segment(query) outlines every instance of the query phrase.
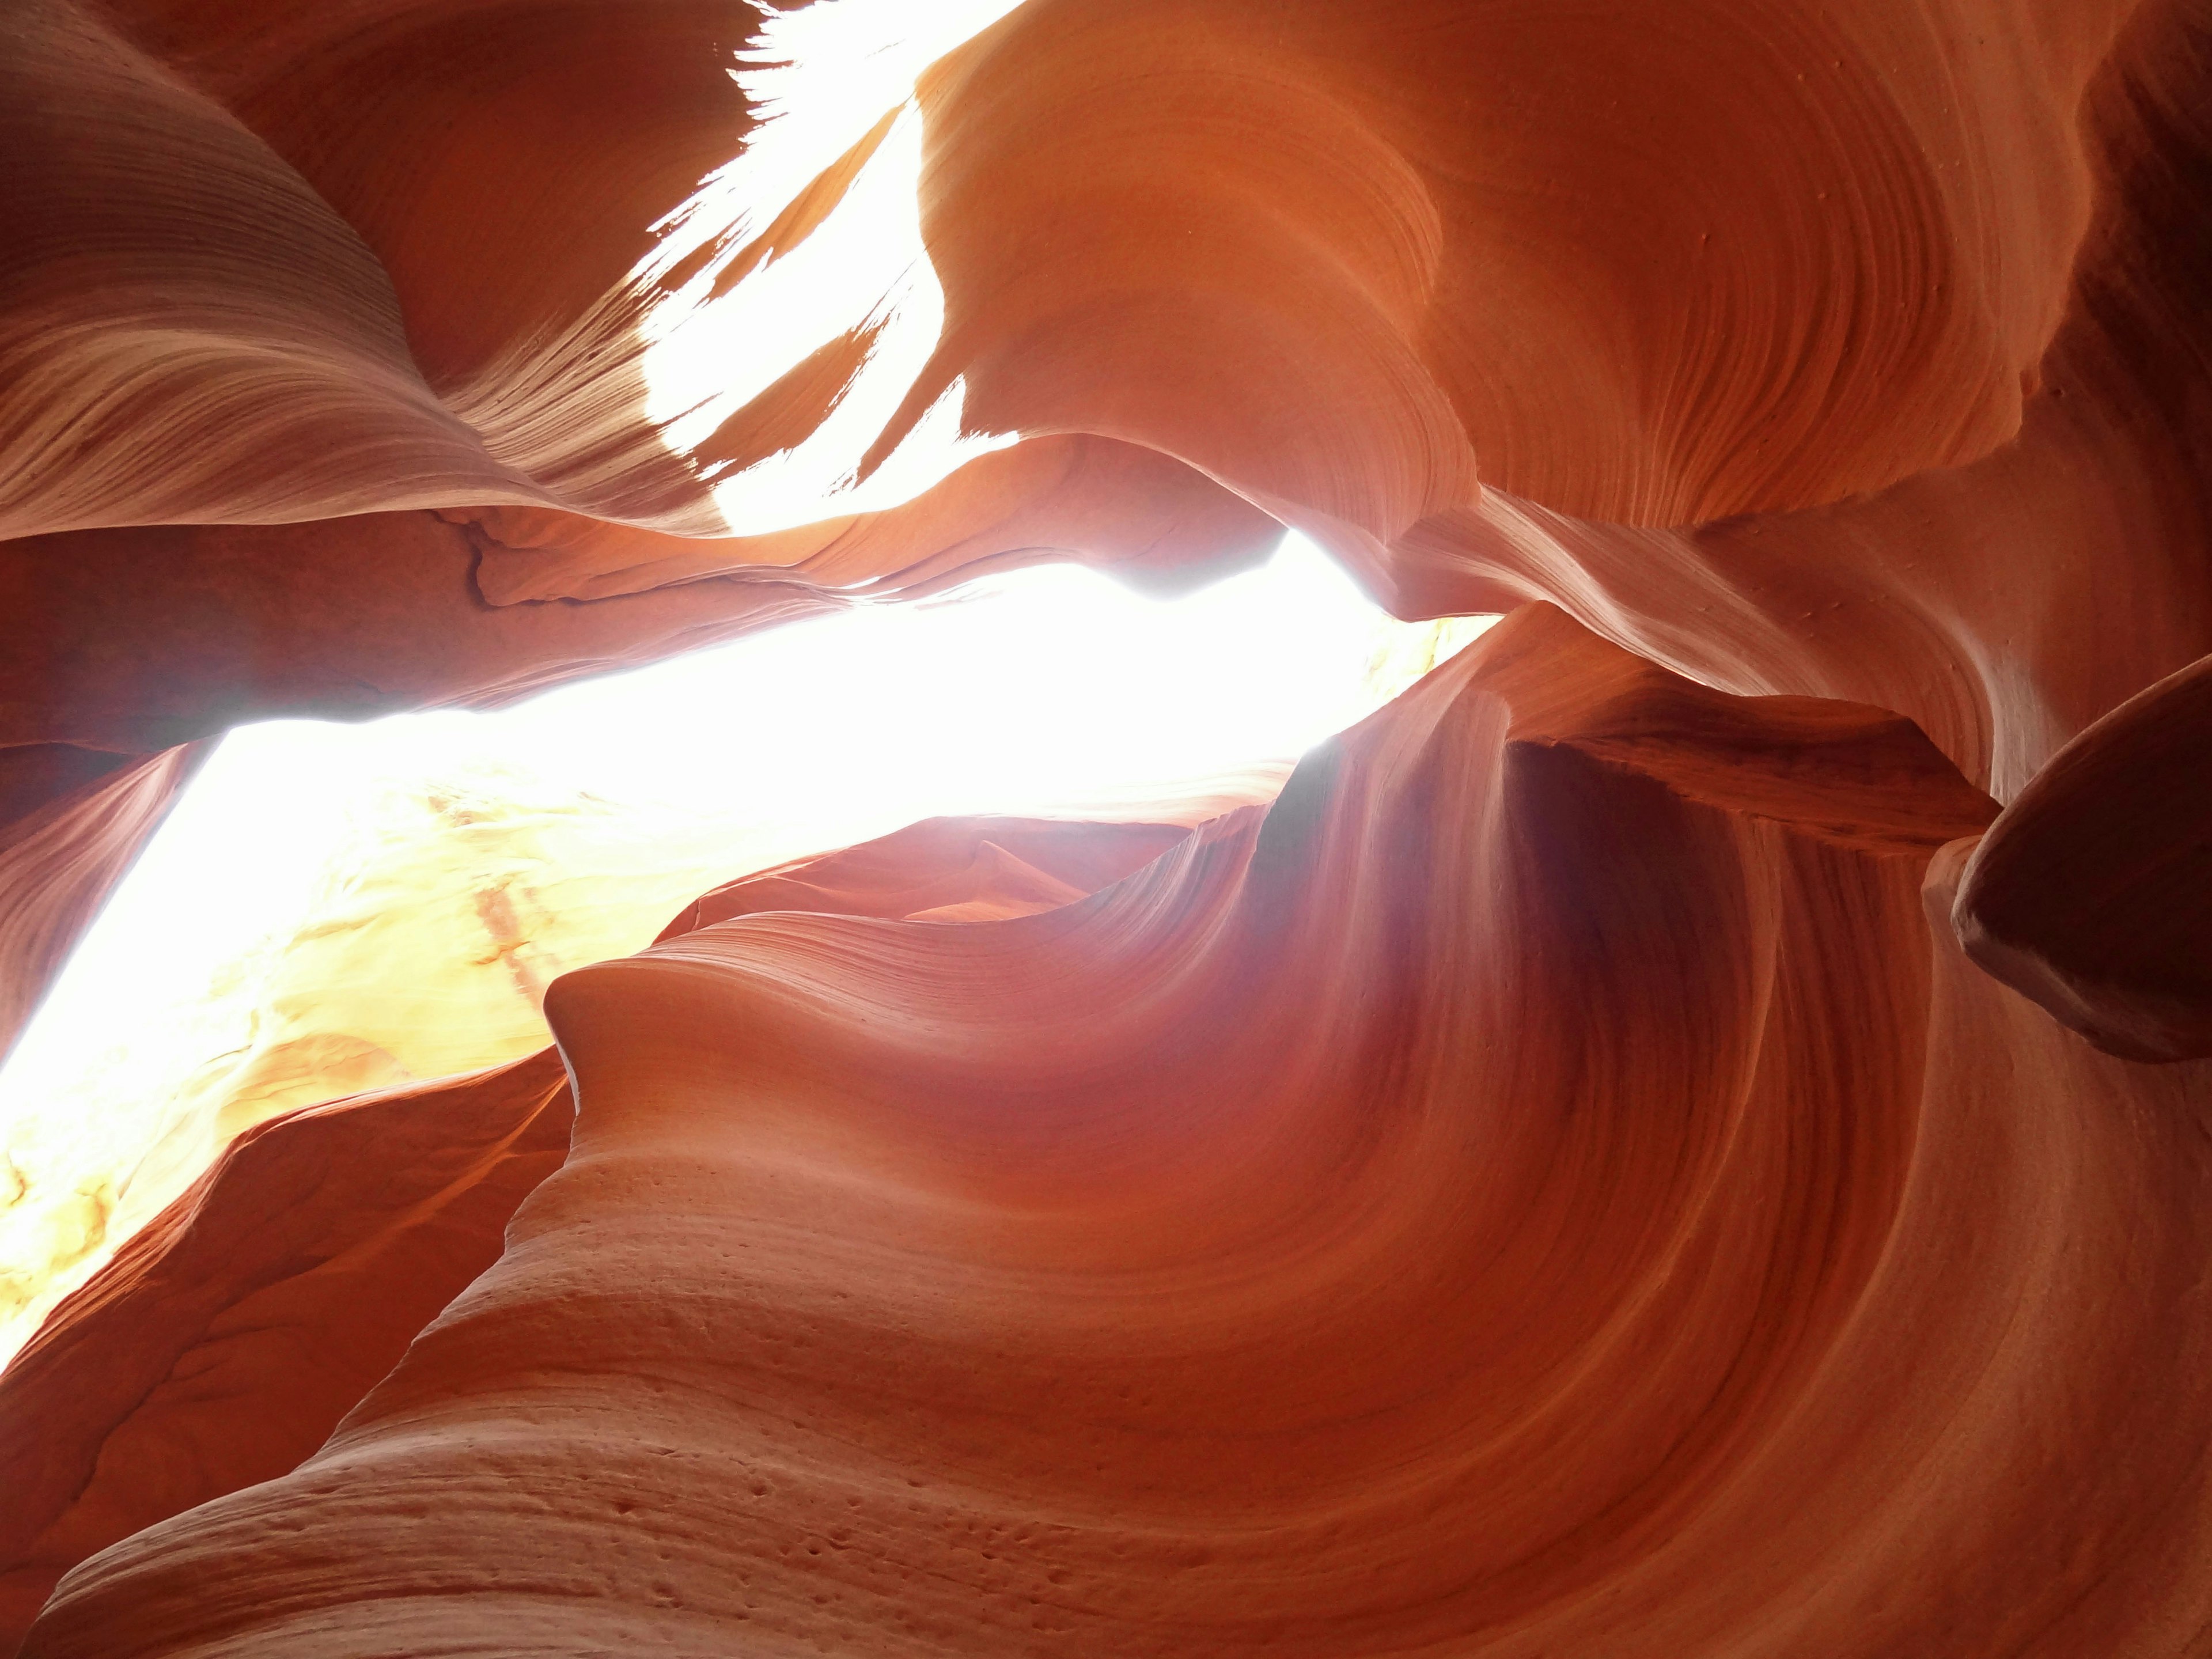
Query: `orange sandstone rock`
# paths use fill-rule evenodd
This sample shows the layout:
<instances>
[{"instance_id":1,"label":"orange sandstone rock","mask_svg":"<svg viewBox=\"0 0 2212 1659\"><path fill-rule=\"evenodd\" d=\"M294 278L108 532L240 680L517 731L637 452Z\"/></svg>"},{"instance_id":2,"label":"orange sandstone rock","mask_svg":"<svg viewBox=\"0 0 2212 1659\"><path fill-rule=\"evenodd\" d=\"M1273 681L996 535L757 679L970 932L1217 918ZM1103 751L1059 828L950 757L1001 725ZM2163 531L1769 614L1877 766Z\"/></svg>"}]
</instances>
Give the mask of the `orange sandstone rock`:
<instances>
[{"instance_id":1,"label":"orange sandstone rock","mask_svg":"<svg viewBox=\"0 0 2212 1659\"><path fill-rule=\"evenodd\" d=\"M0 1378L0 1478L10 1497L0 1528L0 1652L10 1653L63 1571L112 1542L200 1503L287 1473L324 1440L441 1310L499 1255L506 1224L521 1198L558 1165L567 1149L574 1103L558 1054L551 1049L504 1066L298 1110L245 1128L210 1170L53 1314ZM1025 914L1079 897L1127 873L1189 834L1182 825L986 819L934 820L897 835L716 889L672 924L666 937L732 916L781 908L843 915L958 916Z\"/></svg>"},{"instance_id":2,"label":"orange sandstone rock","mask_svg":"<svg viewBox=\"0 0 2212 1659\"><path fill-rule=\"evenodd\" d=\"M0 1377L0 1475L9 1498L0 1515L0 1652L11 1650L62 1573L88 1554L195 1504L286 1473L313 1450L445 1304L499 1255L505 1226L520 1198L561 1163L573 1109L559 1057L550 1051L488 1073L312 1108L246 1130L192 1188L132 1239L102 1275L61 1306Z\"/></svg>"},{"instance_id":3,"label":"orange sandstone rock","mask_svg":"<svg viewBox=\"0 0 2212 1659\"><path fill-rule=\"evenodd\" d=\"M1058 550L1169 584L1259 555L1283 522L1314 533L1403 615L1536 608L1304 766L1282 800L1195 830L939 824L718 890L652 951L560 981L553 1016L582 1092L575 1155L518 1213L512 1247L384 1374L497 1243L527 1158L503 1152L453 1249L413 1197L468 1136L390 1095L270 1125L0 1382L28 1462L11 1617L88 1549L30 1636L29 1653L902 1652L2187 1655L2207 1628L2205 1190L2200 664L2212 648L2203 204L2212 195L2212 16L2201 0L1489 3L1030 0L924 77L919 213L945 328L885 426L835 425L917 309L884 302L806 343L781 313L720 346L797 355L703 422L654 386L650 353L826 233L912 128L868 109L786 198L710 223L695 185L763 132L731 56L771 12L737 4L276 7L33 0L0 27L0 584L15 647L0 659L0 1019L18 1021L210 734L246 717L478 704L866 598L918 594ZM905 501L733 537L719 491L830 432L836 489L895 474L902 441L1012 439ZM439 1273L374 1284L342 1376L226 1326L273 1295L283 1329L336 1329L343 1250L433 1251ZM214 1355L240 1381L227 1404L176 1391ZM389 1167L329 1150L390 1117ZM323 1196L257 1210L300 1168Z\"/></svg>"},{"instance_id":4,"label":"orange sandstone rock","mask_svg":"<svg viewBox=\"0 0 2212 1659\"><path fill-rule=\"evenodd\" d=\"M896 919L983 920L1051 909L1111 884L1186 839L1193 826L1177 823L1097 823L1012 817L975 817L927 820L871 842L750 875L704 894L668 925L656 943L741 916L787 911Z\"/></svg>"},{"instance_id":5,"label":"orange sandstone rock","mask_svg":"<svg viewBox=\"0 0 2212 1659\"><path fill-rule=\"evenodd\" d=\"M2183 1653L2212 1608L2202 1556L2208 1327L2191 1289L2206 1239L2203 1069L2143 1070L2093 1053L1960 957L1945 922L1960 855L1995 811L1906 721L1849 704L1723 696L1631 659L1534 607L1304 765L1276 805L1232 814L1092 899L1001 921L945 924L770 913L735 918L560 981L550 1010L580 1093L571 1158L518 1212L507 1251L298 1472L155 1526L77 1568L32 1631L28 1655L793 1650L992 1653Z\"/></svg>"}]
</instances>

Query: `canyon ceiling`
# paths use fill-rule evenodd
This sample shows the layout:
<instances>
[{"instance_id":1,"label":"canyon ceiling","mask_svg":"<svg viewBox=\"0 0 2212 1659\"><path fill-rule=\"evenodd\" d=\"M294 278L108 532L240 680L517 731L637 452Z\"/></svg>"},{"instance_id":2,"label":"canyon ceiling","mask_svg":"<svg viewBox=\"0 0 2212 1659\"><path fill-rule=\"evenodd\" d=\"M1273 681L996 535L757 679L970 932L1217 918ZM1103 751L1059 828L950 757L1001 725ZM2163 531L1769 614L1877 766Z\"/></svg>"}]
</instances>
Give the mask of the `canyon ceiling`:
<instances>
[{"instance_id":1,"label":"canyon ceiling","mask_svg":"<svg viewBox=\"0 0 2212 1659\"><path fill-rule=\"evenodd\" d=\"M1249 567L1297 530L1401 617L1510 614L1391 704L1306 757L1271 800L1231 791L1124 820L939 819L705 893L650 948L553 980L544 1003L558 1048L492 1069L317 1101L253 1125L47 1319L0 1382L0 1650L31 1656L712 1655L2188 1656L2212 1644L2212 0L1052 0L746 5L733 0L5 0L0 22L0 1042L12 1036L215 738L246 720L475 707L846 606L925 598L1030 562L1073 558L1167 592Z\"/></svg>"}]
</instances>

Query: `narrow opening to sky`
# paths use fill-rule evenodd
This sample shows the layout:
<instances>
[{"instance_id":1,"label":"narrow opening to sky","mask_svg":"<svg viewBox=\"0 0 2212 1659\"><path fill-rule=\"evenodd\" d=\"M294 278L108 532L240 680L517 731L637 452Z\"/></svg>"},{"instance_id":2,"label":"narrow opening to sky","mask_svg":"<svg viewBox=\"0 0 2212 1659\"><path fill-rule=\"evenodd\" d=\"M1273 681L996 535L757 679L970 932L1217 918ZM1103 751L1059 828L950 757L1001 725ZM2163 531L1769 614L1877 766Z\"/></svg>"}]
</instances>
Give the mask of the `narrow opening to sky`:
<instances>
[{"instance_id":1,"label":"narrow opening to sky","mask_svg":"<svg viewBox=\"0 0 2212 1659\"><path fill-rule=\"evenodd\" d=\"M1488 619L1401 625L1380 611L1313 545L1293 537L1267 566L1173 601L1146 598L1093 571L1065 564L1018 572L933 603L864 608L546 694L500 712L422 712L357 725L277 720L229 733L88 933L0 1077L0 1182L15 1200L0 1210L0 1356L245 1127L294 1106L520 1057L547 1041L538 1004L557 973L642 947L688 900L719 882L939 814L982 812L1141 817L1226 775L1247 795L1264 795L1303 750L1364 715L1477 633Z\"/></svg>"}]
</instances>

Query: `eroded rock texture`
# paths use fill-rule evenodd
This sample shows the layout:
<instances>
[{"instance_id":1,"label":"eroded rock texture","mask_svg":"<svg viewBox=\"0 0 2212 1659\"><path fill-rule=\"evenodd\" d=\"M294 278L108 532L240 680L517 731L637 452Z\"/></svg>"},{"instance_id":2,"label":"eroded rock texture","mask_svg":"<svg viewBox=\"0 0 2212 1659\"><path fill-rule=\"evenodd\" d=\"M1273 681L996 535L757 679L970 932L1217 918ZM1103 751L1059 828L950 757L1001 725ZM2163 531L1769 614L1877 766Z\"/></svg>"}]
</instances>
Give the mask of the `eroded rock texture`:
<instances>
[{"instance_id":1,"label":"eroded rock texture","mask_svg":"<svg viewBox=\"0 0 2212 1659\"><path fill-rule=\"evenodd\" d=\"M981 0L975 7L361 0L322 8L22 0L0 24L0 1020L13 1027L212 733L253 716L479 704L835 606L938 592L978 572L1069 555L1172 588L1310 532L1407 616L1531 608L1302 768L1274 806L1107 829L948 821L716 889L643 954L556 981L548 1006L580 1098L563 1162L553 1061L285 1117L252 1133L0 1381L21 1489L7 1603L35 1655L733 1652L2185 1656L2208 1650L2207 898L2212 13L2203 0L1603 0L1540 7L1430 0Z\"/></svg>"},{"instance_id":2,"label":"eroded rock texture","mask_svg":"<svg viewBox=\"0 0 2212 1659\"><path fill-rule=\"evenodd\" d=\"M35 1007L37 998L191 774L198 746L185 745L136 759L62 744L31 744L0 750L0 1054L10 1046Z\"/></svg>"},{"instance_id":3,"label":"eroded rock texture","mask_svg":"<svg viewBox=\"0 0 2212 1659\"><path fill-rule=\"evenodd\" d=\"M362 1096L248 1125L205 1176L136 1236L94 1280L60 1306L0 1377L0 1469L11 1498L0 1532L0 1650L11 1652L64 1571L107 1545L207 1499L289 1472L398 1360L412 1337L500 1254L506 1225L520 1200L558 1165L568 1147L574 1105L561 1058L550 1048L526 1060L444 1082ZM1190 833L1183 825L978 818L931 821L879 841L762 873L706 894L669 925L666 939L739 915L790 908L837 915L982 918L1024 915L1077 899L1127 873Z\"/></svg>"},{"instance_id":4,"label":"eroded rock texture","mask_svg":"<svg viewBox=\"0 0 2212 1659\"><path fill-rule=\"evenodd\" d=\"M12 1648L64 1570L109 1543L204 1500L287 1472L313 1449L438 1310L499 1255L504 1226L521 1197L558 1165L567 1148L571 1109L564 1070L550 1050L536 1059L453 1081L316 1108L246 1129L199 1182L134 1237L99 1279L59 1308L0 1378L0 1462L9 1498L0 1527L0 1648Z\"/></svg>"},{"instance_id":5,"label":"eroded rock texture","mask_svg":"<svg viewBox=\"0 0 2212 1659\"><path fill-rule=\"evenodd\" d=\"M1908 722L1858 705L1728 697L1679 680L1533 609L1303 766L1275 806L1221 818L1097 897L1007 921L951 924L757 913L562 981L550 1008L580 1095L572 1156L519 1212L507 1249L298 1472L156 1526L74 1572L30 1635L30 1655L667 1650L1616 1653L2179 1650L2212 1609L2201 1553L2206 1322L2194 1293L2212 1176L2185 1076L2100 1057L1963 960L1921 897L1931 857L1994 811Z\"/></svg>"},{"instance_id":6,"label":"eroded rock texture","mask_svg":"<svg viewBox=\"0 0 2212 1659\"><path fill-rule=\"evenodd\" d=\"M928 222L951 305L938 373L963 372L979 416L1000 426L1079 424L1169 447L1318 536L1407 611L1497 609L1547 597L1631 647L1732 690L1849 696L1907 712L1970 774L2010 796L2056 745L2137 689L2212 649L2206 578L2204 202L2212 173L2212 15L2201 3L1656 7L1629 0L1543 12L1507 5L1122 4L1036 0L941 70L925 90L941 116Z\"/></svg>"}]
</instances>

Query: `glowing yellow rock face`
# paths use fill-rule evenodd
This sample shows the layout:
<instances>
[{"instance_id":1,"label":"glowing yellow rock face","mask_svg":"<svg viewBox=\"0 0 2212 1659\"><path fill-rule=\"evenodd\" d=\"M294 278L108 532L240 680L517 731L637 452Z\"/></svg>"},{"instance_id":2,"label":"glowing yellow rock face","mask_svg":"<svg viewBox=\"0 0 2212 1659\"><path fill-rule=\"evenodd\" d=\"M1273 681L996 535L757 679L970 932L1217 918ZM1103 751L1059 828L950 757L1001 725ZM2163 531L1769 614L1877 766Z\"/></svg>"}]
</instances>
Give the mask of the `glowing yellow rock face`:
<instances>
[{"instance_id":1,"label":"glowing yellow rock face","mask_svg":"<svg viewBox=\"0 0 2212 1659\"><path fill-rule=\"evenodd\" d=\"M178 1192L239 1132L286 1110L368 1090L472 1069L529 1054L549 1040L539 1007L545 986L562 971L641 948L684 901L781 852L740 827L667 809L553 793L526 774L483 772L454 783L389 790L332 857L307 913L219 970L185 1022L137 1034L40 1113L12 1123L0 1182L0 1345L12 1352L48 1307Z\"/></svg>"},{"instance_id":2,"label":"glowing yellow rock face","mask_svg":"<svg viewBox=\"0 0 2212 1659\"><path fill-rule=\"evenodd\" d=\"M744 866L742 839L722 827L640 821L643 813L586 797L552 802L480 786L396 798L382 838L291 938L276 946L254 1012L252 1047L210 1067L205 1092L222 1139L283 1109L358 1089L453 1073L520 1056L547 1040L540 1009L545 986L568 969L638 949L699 886Z\"/></svg>"}]
</instances>

